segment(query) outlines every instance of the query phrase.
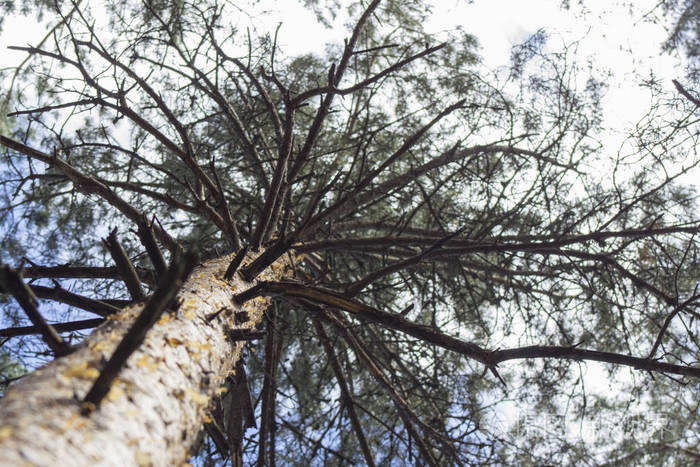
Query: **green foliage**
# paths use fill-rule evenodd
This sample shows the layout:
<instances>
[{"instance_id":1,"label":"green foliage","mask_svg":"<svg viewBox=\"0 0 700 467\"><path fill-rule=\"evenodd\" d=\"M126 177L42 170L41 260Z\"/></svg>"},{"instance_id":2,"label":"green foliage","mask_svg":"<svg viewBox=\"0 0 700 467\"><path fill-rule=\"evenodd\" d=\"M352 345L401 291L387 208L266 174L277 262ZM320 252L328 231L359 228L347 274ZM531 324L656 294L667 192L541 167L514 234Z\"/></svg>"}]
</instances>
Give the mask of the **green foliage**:
<instances>
[{"instance_id":1,"label":"green foliage","mask_svg":"<svg viewBox=\"0 0 700 467\"><path fill-rule=\"evenodd\" d=\"M26 371L21 363L9 356L4 350L0 350L0 397L4 395L9 385L14 381L20 378Z\"/></svg>"},{"instance_id":2,"label":"green foliage","mask_svg":"<svg viewBox=\"0 0 700 467\"><path fill-rule=\"evenodd\" d=\"M674 0L676 1L664 2L663 7L665 13L675 18L675 23L668 39L664 45L665 50L683 49L691 59L696 59L700 58L700 32L697 25L700 21L700 7L697 2L690 0Z\"/></svg>"},{"instance_id":3,"label":"green foliage","mask_svg":"<svg viewBox=\"0 0 700 467\"><path fill-rule=\"evenodd\" d=\"M513 49L511 69L486 70L478 59L478 39L462 29L434 36L423 29L431 10L422 1L383 1L360 33L337 89L345 90L386 70L391 71L351 92L336 95L321 126L314 125L329 94L329 74L341 64L344 48L336 43L315 54L284 56L270 34L260 34L237 19L247 7L226 2L91 2L79 8L44 47L54 55L33 54L26 71L35 78L13 96L12 108L21 113L10 121L13 137L57 156L111 190L185 246L196 243L207 259L234 249L220 218L228 209L245 243L253 240L286 135L292 142L281 213L263 244L301 230L296 248L310 248L311 260L297 279L343 292L369 276L372 280L352 295L364 303L491 350L542 345L584 348L635 356L646 355L675 300L681 302L696 294L698 244L689 227L697 226L697 192L679 182L698 165L696 120L666 95L652 95L649 112L620 149L606 147L602 105L607 83L593 68L576 63L575 43L551 53L543 30ZM461 355L394 330L349 318L347 326L363 342L390 383L378 380L336 328L326 325L378 465L418 464L422 454L388 391L395 390L412 410L413 422L438 464L569 464L634 455L653 463L667 456L684 459L682 451L654 450L650 440L693 448L695 440L680 436L683 424L694 426L693 387L666 381L652 384L639 373L565 359L525 359L490 369ZM99 239L117 225L122 243L137 267L151 267L128 219L98 195L73 182L60 170L7 150L1 167L2 259L15 264L110 266ZM294 465L360 463L363 459L327 355L303 306L280 300L273 326L283 339L276 389L276 453L279 463ZM695 300L669 328L656 357L683 364L699 360ZM329 28L347 17L348 35L368 2L308 1L304 1ZM588 438L570 434L572 418L594 423L629 411L623 438L608 437L617 427L608 425ZM119 282L94 278L60 283L91 296L125 298ZM245 358L254 397L262 391L266 357L259 347ZM670 423L673 434L639 428L658 414L685 411ZM306 232L304 222L350 196L351 200ZM205 438L199 458L204 466L224 461ZM588 387L591 373L618 382L613 392ZM257 432L249 431L243 446L247 462L256 457ZM395 65L444 41L443 47L399 67ZM463 104L428 128L426 123L460 100ZM293 98L315 88L315 94L292 108ZM551 421L548 431L532 430L534 422ZM380 171L372 172L399 151L400 157ZM504 427L495 421L516 406ZM303 155L305 144L317 127L316 140ZM417 171L449 156L453 159L421 172ZM206 186L194 165L217 187ZM218 183L227 202L217 199Z\"/></svg>"}]
</instances>

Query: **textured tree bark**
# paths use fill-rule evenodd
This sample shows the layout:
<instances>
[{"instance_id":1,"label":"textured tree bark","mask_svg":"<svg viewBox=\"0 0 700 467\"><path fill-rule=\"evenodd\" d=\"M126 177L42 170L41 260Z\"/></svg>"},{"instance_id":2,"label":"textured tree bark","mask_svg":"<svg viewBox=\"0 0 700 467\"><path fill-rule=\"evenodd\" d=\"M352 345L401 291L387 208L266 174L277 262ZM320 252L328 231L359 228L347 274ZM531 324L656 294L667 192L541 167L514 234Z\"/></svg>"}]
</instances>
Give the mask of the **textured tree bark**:
<instances>
[{"instance_id":1,"label":"textured tree bark","mask_svg":"<svg viewBox=\"0 0 700 467\"><path fill-rule=\"evenodd\" d=\"M206 420L210 400L234 369L245 342L227 339L227 328L252 329L261 319L269 299L260 297L239 306L232 301L232 295L253 286L236 275L228 281L222 277L232 258L228 256L209 261L194 270L178 295L181 305L175 313L167 311L148 333L145 343L130 358L98 410L87 416L81 415L81 401L143 305L127 308L100 326L71 354L56 360L24 378L11 388L0 402L0 466L51 465L91 466L102 465L177 466L186 462L192 445ZM259 280L278 280L291 275L291 259L285 256L261 274ZM247 311L248 321L241 322L234 313ZM227 309L210 322L207 318L223 308Z\"/></svg>"}]
</instances>

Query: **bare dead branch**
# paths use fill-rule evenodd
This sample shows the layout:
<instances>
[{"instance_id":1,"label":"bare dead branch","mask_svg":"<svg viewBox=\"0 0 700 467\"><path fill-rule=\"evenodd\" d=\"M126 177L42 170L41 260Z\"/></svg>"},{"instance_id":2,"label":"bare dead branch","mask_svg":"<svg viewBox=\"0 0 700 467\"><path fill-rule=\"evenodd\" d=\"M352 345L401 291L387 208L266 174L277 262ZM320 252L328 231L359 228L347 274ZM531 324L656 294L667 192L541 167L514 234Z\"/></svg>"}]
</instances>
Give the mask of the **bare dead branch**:
<instances>
[{"instance_id":1,"label":"bare dead branch","mask_svg":"<svg viewBox=\"0 0 700 467\"><path fill-rule=\"evenodd\" d=\"M688 91L676 80L674 79L672 82L680 94L681 93L687 99L697 107L700 107L700 99L696 98Z\"/></svg>"},{"instance_id":2,"label":"bare dead branch","mask_svg":"<svg viewBox=\"0 0 700 467\"><path fill-rule=\"evenodd\" d=\"M116 236L117 229L115 227L103 242L110 253L133 300L138 301L145 299L146 296L134 267Z\"/></svg>"},{"instance_id":3,"label":"bare dead branch","mask_svg":"<svg viewBox=\"0 0 700 467\"><path fill-rule=\"evenodd\" d=\"M95 300L69 291L59 286L49 287L38 285L30 285L32 292L39 298L52 300L85 310L98 315L104 318L108 316L120 312L121 307L133 302L125 300L109 301L111 300Z\"/></svg>"},{"instance_id":4,"label":"bare dead branch","mask_svg":"<svg viewBox=\"0 0 700 467\"><path fill-rule=\"evenodd\" d=\"M33 264L32 266L26 267L23 271L23 277L34 279L41 278L72 278L95 279L121 279L120 274L116 267L67 266L42 266ZM140 281L147 284L154 284L154 279L151 271L143 268L137 267L135 269Z\"/></svg>"},{"instance_id":5,"label":"bare dead branch","mask_svg":"<svg viewBox=\"0 0 700 467\"><path fill-rule=\"evenodd\" d=\"M476 344L449 336L434 328L412 322L400 315L384 312L347 298L335 292L315 287L307 286L294 282L260 282L259 284L236 296L236 300L248 300L260 295L273 296L280 295L337 308L350 313L363 320L375 323L459 353L482 363L488 367L492 367L503 361L514 359L549 358L580 360L590 360L623 365L644 370L695 377L700 377L700 368L684 365L679 365L614 353L582 349L574 346L532 346L507 350L489 351Z\"/></svg>"},{"instance_id":6,"label":"bare dead branch","mask_svg":"<svg viewBox=\"0 0 700 467\"><path fill-rule=\"evenodd\" d=\"M136 351L143 342L149 329L155 324L166 309L171 306L182 284L198 261L198 255L193 252L186 252L183 258L176 256L167 270L160 280L158 288L150 297L141 312L116 348L83 400L83 410L88 413L98 408L103 399L109 391L112 383L117 376L132 353Z\"/></svg>"},{"instance_id":7,"label":"bare dead branch","mask_svg":"<svg viewBox=\"0 0 700 467\"><path fill-rule=\"evenodd\" d=\"M20 305L34 325L40 332L44 341L51 349L56 357L60 357L66 355L71 352L71 347L60 337L56 331L44 318L40 313L38 309L38 302L32 291L24 282L20 274L7 265L0 265L0 292L11 293Z\"/></svg>"},{"instance_id":8,"label":"bare dead branch","mask_svg":"<svg viewBox=\"0 0 700 467\"><path fill-rule=\"evenodd\" d=\"M325 331L321 322L316 317L312 317L313 322L318 336L324 348L326 354L333 369L337 381L341 391L341 403L346 409L366 462L368 466L375 466L373 455L368 443L361 423L355 409L355 402L348 386L340 364L334 350L329 338Z\"/></svg>"},{"instance_id":9,"label":"bare dead branch","mask_svg":"<svg viewBox=\"0 0 700 467\"><path fill-rule=\"evenodd\" d=\"M277 368L279 361L279 349L281 336L279 336L275 329L275 321L276 313L270 311L270 315L267 325L267 329L265 344L265 360L263 385L261 393L261 398L262 402L258 449L257 465L266 465L270 462L274 447L270 445L270 452L268 452L267 442L275 420L275 396L277 388L276 377Z\"/></svg>"},{"instance_id":10,"label":"bare dead branch","mask_svg":"<svg viewBox=\"0 0 700 467\"><path fill-rule=\"evenodd\" d=\"M103 318L91 319L81 320L63 323L56 323L51 325L55 330L57 332L70 332L93 328L98 326L105 321ZM16 327L0 329L0 337L8 337L6 338L28 335L41 334L41 329L37 326L25 326L21 327Z\"/></svg>"}]
</instances>

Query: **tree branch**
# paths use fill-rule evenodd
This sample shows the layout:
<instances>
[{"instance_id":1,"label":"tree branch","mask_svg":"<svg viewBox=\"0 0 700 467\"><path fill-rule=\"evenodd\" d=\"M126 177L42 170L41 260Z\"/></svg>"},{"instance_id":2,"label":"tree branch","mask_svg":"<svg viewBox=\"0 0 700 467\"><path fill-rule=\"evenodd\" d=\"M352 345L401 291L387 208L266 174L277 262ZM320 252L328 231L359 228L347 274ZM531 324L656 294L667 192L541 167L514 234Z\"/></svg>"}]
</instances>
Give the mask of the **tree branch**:
<instances>
[{"instance_id":1,"label":"tree branch","mask_svg":"<svg viewBox=\"0 0 700 467\"><path fill-rule=\"evenodd\" d=\"M24 282L20 274L6 264L0 265L0 292L11 293L26 313L29 318L33 323L34 327L38 329L45 342L53 352L56 357L60 357L66 355L71 352L71 347L61 338L53 327L47 323L37 308L38 304L37 300L32 291Z\"/></svg>"},{"instance_id":2,"label":"tree branch","mask_svg":"<svg viewBox=\"0 0 700 467\"><path fill-rule=\"evenodd\" d=\"M159 282L159 286L151 296L141 312L116 348L83 400L83 411L88 412L95 410L109 391L112 383L119 373L132 353L136 351L143 342L149 329L156 323L164 311L171 305L183 283L198 261L198 254L191 252L186 252L183 258L175 256L170 266Z\"/></svg>"},{"instance_id":3,"label":"tree branch","mask_svg":"<svg viewBox=\"0 0 700 467\"><path fill-rule=\"evenodd\" d=\"M106 320L102 318L97 318L93 319L89 319L62 323L51 324L56 332L71 332L80 330L89 329L96 327L103 323ZM41 334L41 329L37 326L25 326L23 327L16 327L0 329L0 337L7 338L26 335Z\"/></svg>"},{"instance_id":4,"label":"tree branch","mask_svg":"<svg viewBox=\"0 0 700 467\"><path fill-rule=\"evenodd\" d=\"M314 324L317 334L324 348L325 352L332 367L337 381L341 391L341 403L346 409L366 462L368 466L375 466L373 455L366 438L362 425L356 412L354 399L351 393L339 362L329 338L324 329L322 324L317 317L312 316L312 320Z\"/></svg>"},{"instance_id":5,"label":"tree branch","mask_svg":"<svg viewBox=\"0 0 700 467\"><path fill-rule=\"evenodd\" d=\"M120 312L122 307L133 302L126 300L95 300L69 291L59 286L53 287L49 287L38 285L30 285L32 292L39 298L52 300L91 312L105 318L110 315Z\"/></svg>"},{"instance_id":6,"label":"tree branch","mask_svg":"<svg viewBox=\"0 0 700 467\"><path fill-rule=\"evenodd\" d=\"M672 82L678 91L680 93L685 97L692 103L697 107L700 107L700 100L691 95L678 81L674 79Z\"/></svg>"},{"instance_id":7,"label":"tree branch","mask_svg":"<svg viewBox=\"0 0 700 467\"><path fill-rule=\"evenodd\" d=\"M94 279L121 279L120 273L116 267L67 266L47 266L33 265L22 270L25 278L37 279L38 278L71 278ZM149 284L155 283L152 271L142 268L136 267L135 269L140 281Z\"/></svg>"},{"instance_id":8,"label":"tree branch","mask_svg":"<svg viewBox=\"0 0 700 467\"><path fill-rule=\"evenodd\" d=\"M56 155L51 155L30 147L16 140L0 135L0 143L27 156L41 161L56 168L73 182L77 189L87 195L95 193L114 207L126 217L140 226L147 224L145 215L119 196L107 186L90 176L83 173ZM162 242L172 251L180 248L176 240L160 228L156 228L155 233Z\"/></svg>"},{"instance_id":9,"label":"tree branch","mask_svg":"<svg viewBox=\"0 0 700 467\"><path fill-rule=\"evenodd\" d=\"M116 236L117 228L115 227L103 242L109 251L124 282L133 300L138 301L145 299L146 296L134 267L122 246Z\"/></svg>"},{"instance_id":10,"label":"tree branch","mask_svg":"<svg viewBox=\"0 0 700 467\"><path fill-rule=\"evenodd\" d=\"M607 352L583 349L573 346L534 346L494 351L487 350L476 344L451 337L432 327L415 323L398 314L384 312L347 298L336 292L286 281L288 282L262 282L236 296L236 300L254 298L259 295L288 297L322 304L348 312L362 320L372 322L461 354L480 362L490 368L503 361L515 359L550 358L580 360L590 360L623 365L645 370L700 378L700 368L661 362L654 360Z\"/></svg>"}]
</instances>

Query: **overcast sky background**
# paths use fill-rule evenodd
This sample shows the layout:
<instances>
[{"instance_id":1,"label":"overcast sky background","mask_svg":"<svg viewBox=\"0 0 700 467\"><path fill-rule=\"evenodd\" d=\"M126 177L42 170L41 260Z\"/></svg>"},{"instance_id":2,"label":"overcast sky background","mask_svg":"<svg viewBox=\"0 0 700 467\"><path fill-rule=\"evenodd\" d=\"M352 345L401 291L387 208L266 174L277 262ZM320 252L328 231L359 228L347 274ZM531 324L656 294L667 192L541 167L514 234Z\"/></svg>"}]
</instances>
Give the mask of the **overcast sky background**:
<instances>
[{"instance_id":1,"label":"overcast sky background","mask_svg":"<svg viewBox=\"0 0 700 467\"><path fill-rule=\"evenodd\" d=\"M680 58L661 53L661 45L668 35L661 22L656 24L651 21L652 15L644 16L659 3L655 0L637 0L633 2L601 0L586 1L584 7L577 6L568 11L561 8L561 0L477 0L470 4L464 0L434 0L432 21L425 28L437 32L459 25L479 39L484 64L490 68L508 66L512 46L523 41L542 28L550 34L549 49L554 50L573 41L579 41L578 58L581 64L591 57L596 66L612 73L605 99L605 109L609 124L617 128L634 123L645 113L649 104L649 91L638 85L653 73L666 89L674 89L670 79L682 77L682 63ZM342 41L346 34L343 29L327 30L316 22L314 14L295 1L264 1L261 7L275 11L268 21L268 30L273 32L278 22L282 22L279 36L281 44L289 54L318 51L329 40Z\"/></svg>"},{"instance_id":2,"label":"overcast sky background","mask_svg":"<svg viewBox=\"0 0 700 467\"><path fill-rule=\"evenodd\" d=\"M597 66L612 72L608 91L605 96L605 113L610 125L619 129L636 121L645 111L649 102L647 90L639 86L640 81L648 78L652 71L665 87L672 89L671 79L681 77L682 69L678 58L660 53L661 45L668 35L661 25L652 23L644 14L653 10L657 0L636 0L632 2L595 0L584 2L584 7L575 6L569 11L561 9L561 0L477 0L470 4L464 0L433 0L434 16L427 29L435 32L452 28L458 24L479 39L484 64L491 68L508 65L512 45L526 39L540 28L544 28L551 36L548 47L555 49L565 43L580 40L578 52L581 63L592 57ZM251 17L257 28L273 32L281 21L279 41L287 55L323 50L324 44L330 41L342 41L347 32L340 27L329 30L318 24L313 13L294 0L264 0L258 4ZM24 59L25 54L7 50L8 45L35 45L44 35L48 25L36 23L35 18L7 17L0 39L0 67L14 67ZM270 14L256 19L256 11L266 11Z\"/></svg>"}]
</instances>

